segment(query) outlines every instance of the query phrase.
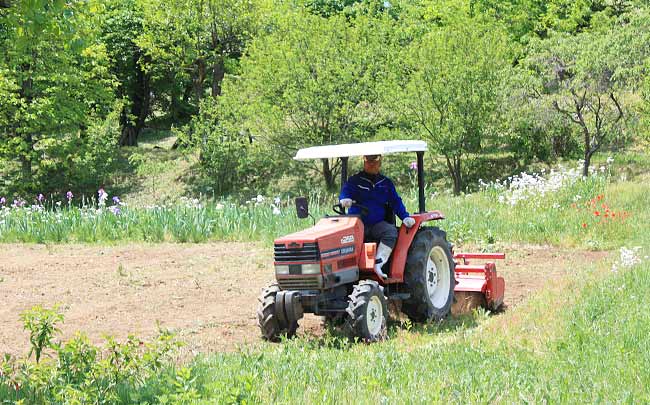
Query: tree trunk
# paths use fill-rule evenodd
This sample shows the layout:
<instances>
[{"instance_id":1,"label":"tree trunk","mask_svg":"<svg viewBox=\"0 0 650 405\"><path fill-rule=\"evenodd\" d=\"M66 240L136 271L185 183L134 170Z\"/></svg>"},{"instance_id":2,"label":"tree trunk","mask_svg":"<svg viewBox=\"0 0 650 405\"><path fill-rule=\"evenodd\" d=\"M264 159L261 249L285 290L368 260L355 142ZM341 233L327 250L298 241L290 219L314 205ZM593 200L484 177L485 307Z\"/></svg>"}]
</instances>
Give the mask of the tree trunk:
<instances>
[{"instance_id":1,"label":"tree trunk","mask_svg":"<svg viewBox=\"0 0 650 405\"><path fill-rule=\"evenodd\" d=\"M137 146L139 135L143 128L150 109L150 77L140 66L140 59L144 56L138 51L133 54L134 62L137 67L135 87L132 92L131 97L130 113L127 114L127 106L122 112L120 119L122 127L120 142L120 146ZM129 115L136 118L134 123L129 119Z\"/></svg>"},{"instance_id":2,"label":"tree trunk","mask_svg":"<svg viewBox=\"0 0 650 405\"><path fill-rule=\"evenodd\" d=\"M323 174L326 184L326 186L329 191L333 191L335 187L334 175L332 170L330 166L329 159L322 159L323 167Z\"/></svg>"},{"instance_id":3,"label":"tree trunk","mask_svg":"<svg viewBox=\"0 0 650 405\"><path fill-rule=\"evenodd\" d=\"M591 145L591 138L589 130L585 123L581 126L583 127L584 147L583 177L588 177L589 171L590 160L593 153Z\"/></svg>"},{"instance_id":4,"label":"tree trunk","mask_svg":"<svg viewBox=\"0 0 650 405\"><path fill-rule=\"evenodd\" d=\"M195 61L196 67L196 75L193 80L193 88L196 100L197 106L198 107L202 98L203 92L203 84L205 80L206 74L206 69L205 62L201 57Z\"/></svg>"},{"instance_id":5,"label":"tree trunk","mask_svg":"<svg viewBox=\"0 0 650 405\"><path fill-rule=\"evenodd\" d=\"M30 150L20 155L21 169L23 185L25 185L31 188L33 177L32 163L31 158L28 153L32 150L30 146ZM26 142L31 145L31 135L25 137L30 139Z\"/></svg>"},{"instance_id":6,"label":"tree trunk","mask_svg":"<svg viewBox=\"0 0 650 405\"><path fill-rule=\"evenodd\" d=\"M460 195L463 185L462 181L461 160L460 156L455 156L451 157L449 156L445 156L447 165L448 171L452 178L453 182L453 191L454 195Z\"/></svg>"},{"instance_id":7,"label":"tree trunk","mask_svg":"<svg viewBox=\"0 0 650 405\"><path fill-rule=\"evenodd\" d=\"M584 177L588 177L589 175L589 169L591 157L593 156L593 152L588 150L586 150L584 156L583 169L583 173L582 173Z\"/></svg>"},{"instance_id":8,"label":"tree trunk","mask_svg":"<svg viewBox=\"0 0 650 405\"><path fill-rule=\"evenodd\" d=\"M21 164L21 169L23 181L23 185L31 189L33 178L33 167L32 156L34 149L34 140L31 133L24 133L22 136L27 146L26 150L22 151L19 156ZM20 95L25 101L28 106L31 106L33 99L33 82L31 68L31 64L27 63L20 66L22 71L27 77L21 83ZM33 51L31 55L35 56Z\"/></svg>"},{"instance_id":9,"label":"tree trunk","mask_svg":"<svg viewBox=\"0 0 650 405\"><path fill-rule=\"evenodd\" d=\"M225 74L225 70L224 59L221 55L216 58L215 63L213 67L212 93L212 97L217 97L221 95L221 87Z\"/></svg>"},{"instance_id":10,"label":"tree trunk","mask_svg":"<svg viewBox=\"0 0 650 405\"><path fill-rule=\"evenodd\" d=\"M121 134L119 142L119 146L137 146L137 137L136 128L130 118L128 113L129 107L125 106L122 110L120 117L121 130Z\"/></svg>"}]
</instances>

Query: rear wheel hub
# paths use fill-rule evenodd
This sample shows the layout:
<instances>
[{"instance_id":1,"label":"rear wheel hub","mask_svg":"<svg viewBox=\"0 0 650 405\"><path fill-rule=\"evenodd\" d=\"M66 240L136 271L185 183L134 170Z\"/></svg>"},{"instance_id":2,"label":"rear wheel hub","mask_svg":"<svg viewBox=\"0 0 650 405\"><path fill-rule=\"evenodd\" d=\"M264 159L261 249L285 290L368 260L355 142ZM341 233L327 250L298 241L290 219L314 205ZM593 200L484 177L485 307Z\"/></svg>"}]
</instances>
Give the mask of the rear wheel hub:
<instances>
[{"instance_id":1,"label":"rear wheel hub","mask_svg":"<svg viewBox=\"0 0 650 405\"><path fill-rule=\"evenodd\" d=\"M446 305L448 299L450 284L450 274L449 263L445 252L440 246L434 246L431 251L430 255L427 262L427 278L426 282L427 290L430 300L435 307L440 308Z\"/></svg>"}]
</instances>

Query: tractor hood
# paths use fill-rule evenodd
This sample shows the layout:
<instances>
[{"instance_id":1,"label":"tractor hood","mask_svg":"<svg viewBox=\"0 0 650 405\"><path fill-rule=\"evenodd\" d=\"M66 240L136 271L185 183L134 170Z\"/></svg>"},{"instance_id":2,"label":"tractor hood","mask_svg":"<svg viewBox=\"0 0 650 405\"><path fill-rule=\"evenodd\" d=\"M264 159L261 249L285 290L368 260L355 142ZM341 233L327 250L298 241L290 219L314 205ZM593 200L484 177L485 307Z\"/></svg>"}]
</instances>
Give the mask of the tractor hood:
<instances>
[{"instance_id":1,"label":"tractor hood","mask_svg":"<svg viewBox=\"0 0 650 405\"><path fill-rule=\"evenodd\" d=\"M359 217L351 216L337 216L323 218L313 227L278 238L274 242L275 245L283 245L288 249L293 249L300 248L306 243L318 243L319 249L322 251L334 248L339 248L344 245L357 245L363 243L363 224Z\"/></svg>"}]
</instances>

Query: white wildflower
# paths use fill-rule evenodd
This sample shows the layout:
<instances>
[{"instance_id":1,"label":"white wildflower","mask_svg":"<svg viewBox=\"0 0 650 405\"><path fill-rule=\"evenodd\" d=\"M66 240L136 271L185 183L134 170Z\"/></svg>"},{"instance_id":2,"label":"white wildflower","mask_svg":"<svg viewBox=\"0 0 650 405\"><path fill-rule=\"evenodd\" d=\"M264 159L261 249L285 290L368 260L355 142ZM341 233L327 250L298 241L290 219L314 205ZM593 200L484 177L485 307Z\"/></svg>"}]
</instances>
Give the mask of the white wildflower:
<instances>
[{"instance_id":1,"label":"white wildflower","mask_svg":"<svg viewBox=\"0 0 650 405\"><path fill-rule=\"evenodd\" d=\"M276 215L280 215L281 213L280 209L276 206L274 204L273 209L273 214Z\"/></svg>"},{"instance_id":2,"label":"white wildflower","mask_svg":"<svg viewBox=\"0 0 650 405\"><path fill-rule=\"evenodd\" d=\"M257 195L257 198L256 196L255 200L257 203L261 203L265 201L265 197L261 195Z\"/></svg>"},{"instance_id":3,"label":"white wildflower","mask_svg":"<svg viewBox=\"0 0 650 405\"><path fill-rule=\"evenodd\" d=\"M638 255L638 253L641 248L642 247L638 246L630 249L623 247L620 248L620 256L618 261L612 265L612 272L617 272L619 268L629 268L633 267L638 264L642 261ZM646 258L649 256L645 256Z\"/></svg>"}]
</instances>

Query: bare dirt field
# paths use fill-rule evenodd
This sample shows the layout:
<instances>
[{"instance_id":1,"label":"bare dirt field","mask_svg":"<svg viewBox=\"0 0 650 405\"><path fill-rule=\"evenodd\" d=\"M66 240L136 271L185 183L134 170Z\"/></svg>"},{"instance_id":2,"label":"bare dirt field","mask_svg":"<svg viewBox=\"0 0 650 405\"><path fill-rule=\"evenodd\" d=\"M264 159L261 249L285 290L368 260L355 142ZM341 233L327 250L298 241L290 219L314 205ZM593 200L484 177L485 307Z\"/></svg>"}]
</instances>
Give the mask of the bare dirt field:
<instances>
[{"instance_id":1,"label":"bare dirt field","mask_svg":"<svg viewBox=\"0 0 650 405\"><path fill-rule=\"evenodd\" d=\"M101 343L105 334L121 339L133 334L145 340L156 334L159 327L176 331L191 353L235 350L239 346L260 342L256 319L257 297L262 289L273 280L272 249L258 244L236 243L211 243L207 244L137 244L113 246L75 245L0 245L0 353L25 354L28 350L28 334L23 329L18 314L35 305L51 306L58 303L64 311L65 322L61 327L63 341L80 331L85 332L94 343ZM533 293L552 283L556 284L577 265L600 260L607 255L603 252L578 252L538 246L514 246L506 250L507 260L497 264L497 270L506 280L505 303L509 312ZM301 330L317 334L320 329L320 318L309 316L301 322Z\"/></svg>"}]
</instances>

